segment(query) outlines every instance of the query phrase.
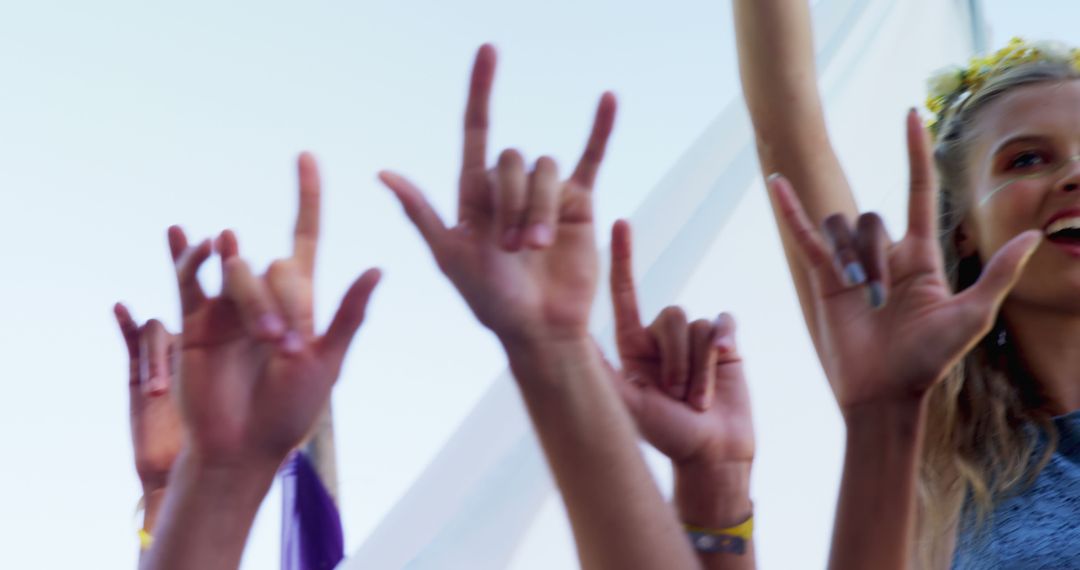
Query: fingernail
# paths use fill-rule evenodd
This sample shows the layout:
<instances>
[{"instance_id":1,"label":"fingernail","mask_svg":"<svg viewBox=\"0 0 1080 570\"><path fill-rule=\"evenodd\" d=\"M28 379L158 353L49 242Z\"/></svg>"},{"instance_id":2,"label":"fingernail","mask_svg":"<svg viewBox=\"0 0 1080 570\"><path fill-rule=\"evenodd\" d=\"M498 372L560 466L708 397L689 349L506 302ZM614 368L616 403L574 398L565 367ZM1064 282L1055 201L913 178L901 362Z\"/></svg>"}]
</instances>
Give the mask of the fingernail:
<instances>
[{"instance_id":1,"label":"fingernail","mask_svg":"<svg viewBox=\"0 0 1080 570\"><path fill-rule=\"evenodd\" d=\"M775 172L767 176L766 181L767 183L771 183L780 178L781 174L779 172Z\"/></svg>"},{"instance_id":2,"label":"fingernail","mask_svg":"<svg viewBox=\"0 0 1080 570\"><path fill-rule=\"evenodd\" d=\"M276 337L284 333L285 331L285 323L277 314L268 313L260 317L258 323L260 330L264 333Z\"/></svg>"},{"instance_id":3,"label":"fingernail","mask_svg":"<svg viewBox=\"0 0 1080 570\"><path fill-rule=\"evenodd\" d=\"M724 353L733 352L735 347L733 335L728 334L717 335L713 340L713 347Z\"/></svg>"},{"instance_id":4,"label":"fingernail","mask_svg":"<svg viewBox=\"0 0 1080 570\"><path fill-rule=\"evenodd\" d=\"M164 376L156 375L149 378L147 382L147 389L150 394L160 394L167 391L167 384Z\"/></svg>"},{"instance_id":5,"label":"fingernail","mask_svg":"<svg viewBox=\"0 0 1080 570\"><path fill-rule=\"evenodd\" d=\"M849 286L859 285L866 281L866 277L865 270L859 262L853 261L844 267L844 275L846 283Z\"/></svg>"},{"instance_id":6,"label":"fingernail","mask_svg":"<svg viewBox=\"0 0 1080 570\"><path fill-rule=\"evenodd\" d=\"M521 234L521 230L515 226L511 228L507 229L503 236L503 247L510 250L516 250L520 248Z\"/></svg>"},{"instance_id":7,"label":"fingernail","mask_svg":"<svg viewBox=\"0 0 1080 570\"><path fill-rule=\"evenodd\" d=\"M885 291L882 283L878 281L871 281L868 285L868 293L871 306L876 309L884 305L885 299Z\"/></svg>"},{"instance_id":8,"label":"fingernail","mask_svg":"<svg viewBox=\"0 0 1080 570\"><path fill-rule=\"evenodd\" d=\"M530 245L538 247L544 247L552 244L554 237L551 228L546 224L538 223L531 226L527 231L526 240Z\"/></svg>"},{"instance_id":9,"label":"fingernail","mask_svg":"<svg viewBox=\"0 0 1080 570\"><path fill-rule=\"evenodd\" d=\"M281 343L282 350L293 354L301 352L303 349L303 340L298 332L290 330L284 334Z\"/></svg>"}]
</instances>

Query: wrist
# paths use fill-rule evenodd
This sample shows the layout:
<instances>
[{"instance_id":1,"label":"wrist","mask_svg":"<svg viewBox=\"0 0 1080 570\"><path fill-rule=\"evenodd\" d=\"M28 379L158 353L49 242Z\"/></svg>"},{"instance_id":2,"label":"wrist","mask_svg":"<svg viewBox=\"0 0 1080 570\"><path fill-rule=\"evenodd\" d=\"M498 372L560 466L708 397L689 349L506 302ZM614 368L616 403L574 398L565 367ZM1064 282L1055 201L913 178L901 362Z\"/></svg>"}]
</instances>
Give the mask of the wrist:
<instances>
[{"instance_id":1,"label":"wrist","mask_svg":"<svg viewBox=\"0 0 1080 570\"><path fill-rule=\"evenodd\" d=\"M918 435L924 422L927 404L926 394L918 394L910 397L866 402L841 408L841 412L849 434L853 431L870 431L874 433L885 433L900 437L908 438Z\"/></svg>"},{"instance_id":2,"label":"wrist","mask_svg":"<svg viewBox=\"0 0 1080 570\"><path fill-rule=\"evenodd\" d=\"M149 532L153 532L165 496L166 486L151 486L153 487L144 486L142 500L143 513L144 515L142 528Z\"/></svg>"},{"instance_id":3,"label":"wrist","mask_svg":"<svg viewBox=\"0 0 1080 570\"><path fill-rule=\"evenodd\" d=\"M751 516L753 510L750 498L750 481L752 460L735 461L681 462L674 465L675 492L674 500L679 516L683 523L714 528L725 528L740 524Z\"/></svg>"},{"instance_id":4,"label":"wrist","mask_svg":"<svg viewBox=\"0 0 1080 570\"><path fill-rule=\"evenodd\" d=\"M599 358L599 350L591 336L584 334L557 338L500 338L507 356L511 368L519 379L525 375L533 376L538 375L558 377L564 376L565 370L569 367L588 365L594 358Z\"/></svg>"},{"instance_id":5,"label":"wrist","mask_svg":"<svg viewBox=\"0 0 1080 570\"><path fill-rule=\"evenodd\" d=\"M183 485L194 489L205 498L220 497L230 503L235 504L253 502L257 505L268 490L281 463L268 458L263 458L223 462L205 457L196 450L192 449L181 453L177 460L177 465L174 471L179 481L174 482L173 486Z\"/></svg>"}]
</instances>

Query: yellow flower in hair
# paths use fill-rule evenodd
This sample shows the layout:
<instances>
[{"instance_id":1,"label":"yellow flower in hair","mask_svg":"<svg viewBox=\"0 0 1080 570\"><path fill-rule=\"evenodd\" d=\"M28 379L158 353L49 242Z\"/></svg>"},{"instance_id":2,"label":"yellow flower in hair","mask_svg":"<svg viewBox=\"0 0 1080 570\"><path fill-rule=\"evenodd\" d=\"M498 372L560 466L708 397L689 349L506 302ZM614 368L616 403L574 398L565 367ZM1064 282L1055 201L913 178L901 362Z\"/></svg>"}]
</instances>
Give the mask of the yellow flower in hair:
<instances>
[{"instance_id":1,"label":"yellow flower in hair","mask_svg":"<svg viewBox=\"0 0 1080 570\"><path fill-rule=\"evenodd\" d=\"M930 96L930 100L943 100L963 87L964 79L964 69L958 66L952 66L938 70L928 81L928 88Z\"/></svg>"},{"instance_id":2,"label":"yellow flower in hair","mask_svg":"<svg viewBox=\"0 0 1080 570\"><path fill-rule=\"evenodd\" d=\"M973 57L966 68L953 67L940 70L931 76L928 82L929 95L925 107L935 116L926 124L934 136L950 114L954 112L989 80L1019 65L1040 61L1062 64L1070 64L1080 72L1080 49L1072 48L1061 42L1045 41L1030 43L1018 37L1014 37L1002 48L991 54Z\"/></svg>"}]
</instances>

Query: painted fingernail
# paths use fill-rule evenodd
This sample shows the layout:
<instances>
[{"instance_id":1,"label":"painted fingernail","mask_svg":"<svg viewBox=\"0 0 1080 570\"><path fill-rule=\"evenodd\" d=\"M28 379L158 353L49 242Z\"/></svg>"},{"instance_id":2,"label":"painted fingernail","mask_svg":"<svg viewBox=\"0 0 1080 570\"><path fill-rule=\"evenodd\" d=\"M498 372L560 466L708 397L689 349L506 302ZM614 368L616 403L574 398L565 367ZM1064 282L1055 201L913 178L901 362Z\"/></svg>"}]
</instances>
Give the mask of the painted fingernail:
<instances>
[{"instance_id":1,"label":"painted fingernail","mask_svg":"<svg viewBox=\"0 0 1080 570\"><path fill-rule=\"evenodd\" d=\"M269 313L261 316L258 322L259 329L264 333L275 337L279 336L285 332L285 322L276 314Z\"/></svg>"},{"instance_id":2,"label":"painted fingernail","mask_svg":"<svg viewBox=\"0 0 1080 570\"><path fill-rule=\"evenodd\" d=\"M878 281L871 281L868 285L868 293L870 304L874 309L879 308L885 304L885 291L882 283Z\"/></svg>"},{"instance_id":3,"label":"painted fingernail","mask_svg":"<svg viewBox=\"0 0 1080 570\"><path fill-rule=\"evenodd\" d=\"M521 236L521 230L515 226L511 228L507 229L503 236L503 247L510 250L516 250L520 248Z\"/></svg>"},{"instance_id":4,"label":"painted fingernail","mask_svg":"<svg viewBox=\"0 0 1080 570\"><path fill-rule=\"evenodd\" d=\"M295 354L301 352L303 349L303 340L298 332L290 330L291 331L286 332L282 340L281 345L282 349L287 352Z\"/></svg>"},{"instance_id":5,"label":"painted fingernail","mask_svg":"<svg viewBox=\"0 0 1080 570\"><path fill-rule=\"evenodd\" d=\"M861 284L866 281L866 274L862 265L858 261L853 261L846 265L844 269L844 277L847 285L852 286Z\"/></svg>"},{"instance_id":6,"label":"painted fingernail","mask_svg":"<svg viewBox=\"0 0 1080 570\"><path fill-rule=\"evenodd\" d=\"M552 230L547 224L537 223L528 228L526 235L526 242L535 247L544 247L553 244L554 236Z\"/></svg>"}]
</instances>

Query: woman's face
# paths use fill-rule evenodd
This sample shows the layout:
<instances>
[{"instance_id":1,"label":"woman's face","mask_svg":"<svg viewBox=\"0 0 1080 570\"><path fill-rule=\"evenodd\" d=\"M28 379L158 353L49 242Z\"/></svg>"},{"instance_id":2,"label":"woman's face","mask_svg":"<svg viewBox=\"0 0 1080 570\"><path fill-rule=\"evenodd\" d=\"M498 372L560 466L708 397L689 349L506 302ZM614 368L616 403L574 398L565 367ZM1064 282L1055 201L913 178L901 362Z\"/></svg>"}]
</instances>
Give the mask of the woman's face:
<instances>
[{"instance_id":1,"label":"woman's face","mask_svg":"<svg viewBox=\"0 0 1080 570\"><path fill-rule=\"evenodd\" d=\"M1011 301L1057 311L1080 312L1080 79L1036 84L1013 89L979 111L972 134L972 144L969 150L968 177L971 183L967 216L962 228L961 249L977 252L984 263L1008 241L1025 230L1038 229L1044 231L1044 240L1031 259L1010 297Z\"/></svg>"}]
</instances>

